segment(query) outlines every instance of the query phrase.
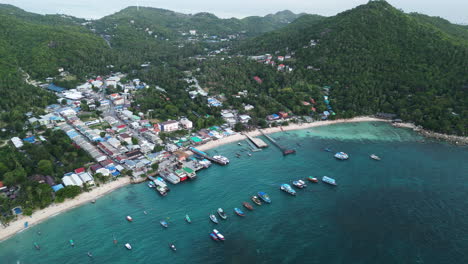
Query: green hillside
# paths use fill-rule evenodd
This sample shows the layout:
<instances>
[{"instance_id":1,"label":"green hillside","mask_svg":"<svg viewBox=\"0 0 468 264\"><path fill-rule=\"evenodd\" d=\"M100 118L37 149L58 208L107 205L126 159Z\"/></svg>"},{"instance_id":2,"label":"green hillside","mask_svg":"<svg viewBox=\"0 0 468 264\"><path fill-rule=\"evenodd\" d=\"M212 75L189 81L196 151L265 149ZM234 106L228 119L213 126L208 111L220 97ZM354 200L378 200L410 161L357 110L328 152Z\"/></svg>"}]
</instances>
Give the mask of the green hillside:
<instances>
[{"instance_id":1,"label":"green hillside","mask_svg":"<svg viewBox=\"0 0 468 264\"><path fill-rule=\"evenodd\" d=\"M406 14L396 9L384 1L374 1L329 18L314 20L308 16L304 16L284 28L247 41L241 45L238 51L244 54L273 53L277 51L281 54L295 51L294 61L287 63L295 68L294 74L296 78L305 79L312 83L331 86L332 103L341 117L380 112L396 113L403 119L416 122L426 128L443 132L466 135L468 131L467 91L468 83L468 42L462 36L466 33L464 27L449 24L435 25L426 21L422 23L421 18ZM312 39L316 42L316 46L310 45Z\"/></svg>"}]
</instances>

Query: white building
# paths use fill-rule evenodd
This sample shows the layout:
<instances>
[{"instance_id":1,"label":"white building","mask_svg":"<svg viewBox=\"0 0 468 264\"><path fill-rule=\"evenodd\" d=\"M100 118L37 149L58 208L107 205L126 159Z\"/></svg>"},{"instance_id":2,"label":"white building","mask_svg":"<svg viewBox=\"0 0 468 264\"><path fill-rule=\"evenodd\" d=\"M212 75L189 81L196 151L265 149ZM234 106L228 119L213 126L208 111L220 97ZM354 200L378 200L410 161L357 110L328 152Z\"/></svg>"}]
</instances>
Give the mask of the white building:
<instances>
[{"instance_id":1,"label":"white building","mask_svg":"<svg viewBox=\"0 0 468 264\"><path fill-rule=\"evenodd\" d=\"M174 120L170 120L165 122L164 122L160 124L162 131L167 132L177 131L179 128L179 122Z\"/></svg>"},{"instance_id":2,"label":"white building","mask_svg":"<svg viewBox=\"0 0 468 264\"><path fill-rule=\"evenodd\" d=\"M252 118L248 115L239 115L238 117L240 122L244 124L248 123L248 121Z\"/></svg>"},{"instance_id":3,"label":"white building","mask_svg":"<svg viewBox=\"0 0 468 264\"><path fill-rule=\"evenodd\" d=\"M194 126L193 125L192 121L191 121L184 117L185 118L180 119L180 121L179 121L182 126L186 129L190 129Z\"/></svg>"},{"instance_id":4,"label":"white building","mask_svg":"<svg viewBox=\"0 0 468 264\"><path fill-rule=\"evenodd\" d=\"M83 172L79 174L78 173L79 178L85 183L92 185L94 185L94 178L87 172Z\"/></svg>"},{"instance_id":5,"label":"white building","mask_svg":"<svg viewBox=\"0 0 468 264\"><path fill-rule=\"evenodd\" d=\"M13 144L16 148L20 148L24 145L21 139L17 137L13 137L12 139L11 137L11 140Z\"/></svg>"},{"instance_id":6,"label":"white building","mask_svg":"<svg viewBox=\"0 0 468 264\"><path fill-rule=\"evenodd\" d=\"M195 30L189 30L190 35L196 35L197 33L197 31Z\"/></svg>"}]
</instances>

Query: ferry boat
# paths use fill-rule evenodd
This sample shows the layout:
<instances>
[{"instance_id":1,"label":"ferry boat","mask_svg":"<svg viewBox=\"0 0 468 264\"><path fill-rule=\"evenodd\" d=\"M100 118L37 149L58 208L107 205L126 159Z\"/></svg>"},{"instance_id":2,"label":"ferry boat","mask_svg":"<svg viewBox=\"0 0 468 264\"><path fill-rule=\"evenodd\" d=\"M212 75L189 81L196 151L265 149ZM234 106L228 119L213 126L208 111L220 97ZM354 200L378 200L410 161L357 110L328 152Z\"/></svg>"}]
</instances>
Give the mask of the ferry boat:
<instances>
[{"instance_id":1,"label":"ferry boat","mask_svg":"<svg viewBox=\"0 0 468 264\"><path fill-rule=\"evenodd\" d=\"M296 187L300 189L302 189L306 187L307 187L307 186L304 181L300 180L295 180L297 181L293 181L292 184Z\"/></svg>"},{"instance_id":2,"label":"ferry boat","mask_svg":"<svg viewBox=\"0 0 468 264\"><path fill-rule=\"evenodd\" d=\"M167 228L168 227L168 223L164 220L161 220L160 223L163 227Z\"/></svg>"},{"instance_id":3,"label":"ferry boat","mask_svg":"<svg viewBox=\"0 0 468 264\"><path fill-rule=\"evenodd\" d=\"M71 246L72 247L76 246L75 245L73 240L69 240L69 242Z\"/></svg>"},{"instance_id":4,"label":"ferry boat","mask_svg":"<svg viewBox=\"0 0 468 264\"><path fill-rule=\"evenodd\" d=\"M254 203L260 206L261 204L262 206L262 203L259 197L257 196L252 196L251 199Z\"/></svg>"},{"instance_id":5,"label":"ferry boat","mask_svg":"<svg viewBox=\"0 0 468 264\"><path fill-rule=\"evenodd\" d=\"M336 186L337 186L335 179L325 176L323 176L322 181L331 185Z\"/></svg>"},{"instance_id":6,"label":"ferry boat","mask_svg":"<svg viewBox=\"0 0 468 264\"><path fill-rule=\"evenodd\" d=\"M333 156L336 158L340 160L345 160L349 159L349 155L343 152L338 152Z\"/></svg>"},{"instance_id":7,"label":"ferry boat","mask_svg":"<svg viewBox=\"0 0 468 264\"><path fill-rule=\"evenodd\" d=\"M309 175L308 180L314 183L318 183L318 179L314 177L310 176Z\"/></svg>"},{"instance_id":8,"label":"ferry boat","mask_svg":"<svg viewBox=\"0 0 468 264\"><path fill-rule=\"evenodd\" d=\"M285 192L294 196L295 194L296 196L296 191L292 189L292 187L288 184L281 184L280 189Z\"/></svg>"},{"instance_id":9,"label":"ferry boat","mask_svg":"<svg viewBox=\"0 0 468 264\"><path fill-rule=\"evenodd\" d=\"M187 213L185 216L185 221L189 223L191 223L191 219L190 218Z\"/></svg>"},{"instance_id":10,"label":"ferry boat","mask_svg":"<svg viewBox=\"0 0 468 264\"><path fill-rule=\"evenodd\" d=\"M225 238L217 229L213 229L213 233L221 240L224 241L225 239Z\"/></svg>"},{"instance_id":11,"label":"ferry boat","mask_svg":"<svg viewBox=\"0 0 468 264\"><path fill-rule=\"evenodd\" d=\"M234 208L235 213L240 216L245 216L245 214L242 210L238 208Z\"/></svg>"},{"instance_id":12,"label":"ferry boat","mask_svg":"<svg viewBox=\"0 0 468 264\"><path fill-rule=\"evenodd\" d=\"M264 192L258 192L258 196L265 202L267 203L271 203L271 200L268 194Z\"/></svg>"},{"instance_id":13,"label":"ferry boat","mask_svg":"<svg viewBox=\"0 0 468 264\"><path fill-rule=\"evenodd\" d=\"M125 246L128 250L131 250L132 248L132 246L128 243L126 243Z\"/></svg>"},{"instance_id":14,"label":"ferry boat","mask_svg":"<svg viewBox=\"0 0 468 264\"><path fill-rule=\"evenodd\" d=\"M171 250L176 251L177 250L174 244L170 244L169 246Z\"/></svg>"},{"instance_id":15,"label":"ferry boat","mask_svg":"<svg viewBox=\"0 0 468 264\"><path fill-rule=\"evenodd\" d=\"M218 214L221 218L225 220L226 218L227 220L227 216L226 214L222 208L218 208L217 211Z\"/></svg>"},{"instance_id":16,"label":"ferry boat","mask_svg":"<svg viewBox=\"0 0 468 264\"><path fill-rule=\"evenodd\" d=\"M243 206L249 210L254 210L253 206L249 203L247 202L243 202L243 204L242 202Z\"/></svg>"},{"instance_id":17,"label":"ferry boat","mask_svg":"<svg viewBox=\"0 0 468 264\"><path fill-rule=\"evenodd\" d=\"M131 216L126 216L127 221L132 222L133 220Z\"/></svg>"},{"instance_id":18,"label":"ferry boat","mask_svg":"<svg viewBox=\"0 0 468 264\"><path fill-rule=\"evenodd\" d=\"M219 222L215 215L214 214L210 214L209 217L212 222L216 224L220 223Z\"/></svg>"},{"instance_id":19,"label":"ferry boat","mask_svg":"<svg viewBox=\"0 0 468 264\"><path fill-rule=\"evenodd\" d=\"M380 161L382 159L380 157L374 154L372 154L371 153L370 158L374 160Z\"/></svg>"},{"instance_id":20,"label":"ferry boat","mask_svg":"<svg viewBox=\"0 0 468 264\"><path fill-rule=\"evenodd\" d=\"M229 164L229 162L230 162L228 158L220 155L217 155L213 156L213 160L214 159L218 161L222 164L225 165Z\"/></svg>"},{"instance_id":21,"label":"ferry boat","mask_svg":"<svg viewBox=\"0 0 468 264\"><path fill-rule=\"evenodd\" d=\"M210 232L210 236L213 240L218 241L219 240L217 236L215 235L217 234L211 233Z\"/></svg>"}]
</instances>

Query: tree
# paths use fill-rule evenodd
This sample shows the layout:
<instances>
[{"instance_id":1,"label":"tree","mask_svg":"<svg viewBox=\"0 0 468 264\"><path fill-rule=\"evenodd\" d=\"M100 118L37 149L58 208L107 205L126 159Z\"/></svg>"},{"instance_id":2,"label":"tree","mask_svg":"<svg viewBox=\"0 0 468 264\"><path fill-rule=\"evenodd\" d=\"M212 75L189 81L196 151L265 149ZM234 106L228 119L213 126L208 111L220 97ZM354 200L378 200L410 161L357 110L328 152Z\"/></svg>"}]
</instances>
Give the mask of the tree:
<instances>
[{"instance_id":1,"label":"tree","mask_svg":"<svg viewBox=\"0 0 468 264\"><path fill-rule=\"evenodd\" d=\"M40 160L38 164L38 172L43 175L52 175L54 171L52 162L49 160Z\"/></svg>"},{"instance_id":2,"label":"tree","mask_svg":"<svg viewBox=\"0 0 468 264\"><path fill-rule=\"evenodd\" d=\"M81 188L78 186L67 186L63 188L56 192L56 197L60 200L62 201L67 198L73 198L80 194L81 192Z\"/></svg>"},{"instance_id":3,"label":"tree","mask_svg":"<svg viewBox=\"0 0 468 264\"><path fill-rule=\"evenodd\" d=\"M132 144L137 145L139 142L137 138L136 137L132 137Z\"/></svg>"},{"instance_id":4,"label":"tree","mask_svg":"<svg viewBox=\"0 0 468 264\"><path fill-rule=\"evenodd\" d=\"M151 165L151 167L154 171L158 171L159 165L158 163L155 163Z\"/></svg>"}]
</instances>

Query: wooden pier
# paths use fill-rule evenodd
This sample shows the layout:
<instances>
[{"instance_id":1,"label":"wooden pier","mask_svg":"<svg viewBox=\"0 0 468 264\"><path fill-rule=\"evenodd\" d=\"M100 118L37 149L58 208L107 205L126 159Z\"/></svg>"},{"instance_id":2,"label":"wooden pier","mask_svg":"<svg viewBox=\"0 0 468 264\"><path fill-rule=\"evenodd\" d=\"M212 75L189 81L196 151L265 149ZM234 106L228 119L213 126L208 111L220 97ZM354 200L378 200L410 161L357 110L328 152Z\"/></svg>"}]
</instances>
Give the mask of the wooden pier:
<instances>
[{"instance_id":1,"label":"wooden pier","mask_svg":"<svg viewBox=\"0 0 468 264\"><path fill-rule=\"evenodd\" d=\"M260 131L262 134L264 136L273 144L276 146L282 151L283 155L285 155L292 154L296 152L294 149L289 149L281 145L275 140L266 134L261 131Z\"/></svg>"},{"instance_id":2,"label":"wooden pier","mask_svg":"<svg viewBox=\"0 0 468 264\"><path fill-rule=\"evenodd\" d=\"M252 152L257 152L263 150L261 149L256 147L250 140L247 139L245 140L246 142L249 146Z\"/></svg>"},{"instance_id":3,"label":"wooden pier","mask_svg":"<svg viewBox=\"0 0 468 264\"><path fill-rule=\"evenodd\" d=\"M255 146L259 148L263 148L268 147L268 144L266 143L262 140L258 138L254 138L246 134L244 134Z\"/></svg>"}]
</instances>

